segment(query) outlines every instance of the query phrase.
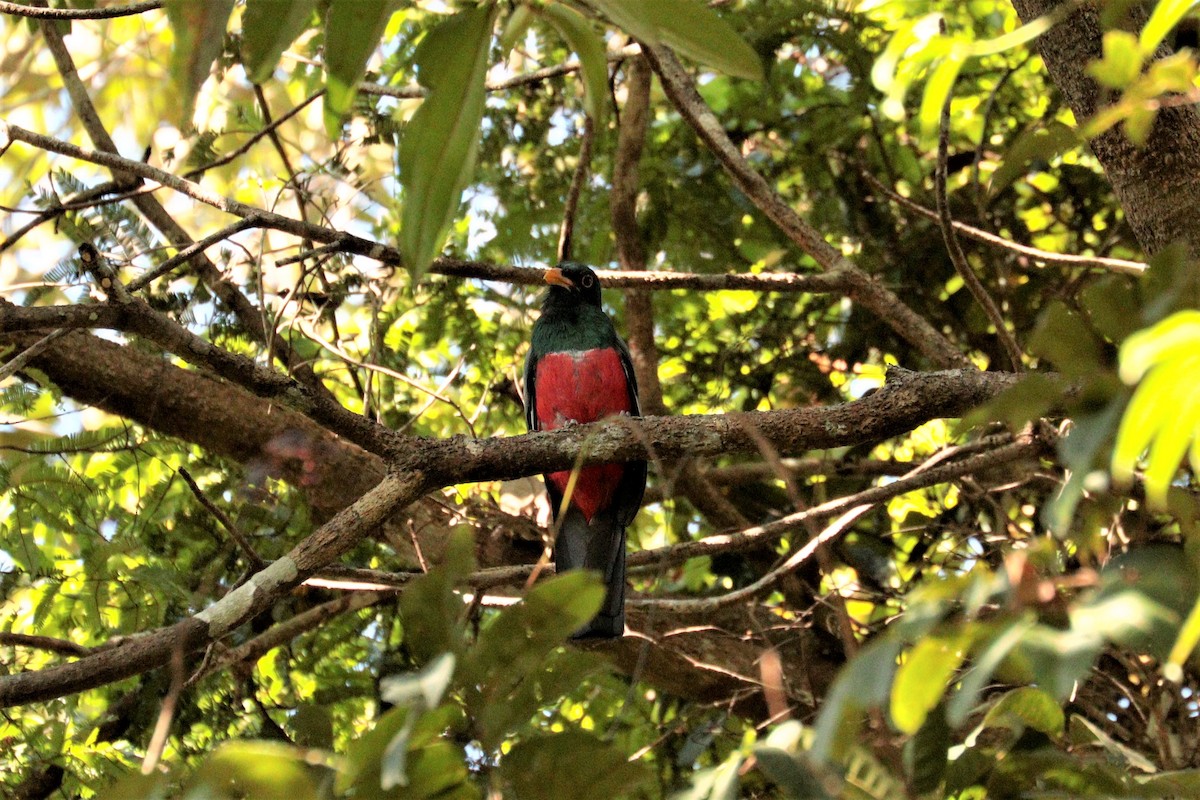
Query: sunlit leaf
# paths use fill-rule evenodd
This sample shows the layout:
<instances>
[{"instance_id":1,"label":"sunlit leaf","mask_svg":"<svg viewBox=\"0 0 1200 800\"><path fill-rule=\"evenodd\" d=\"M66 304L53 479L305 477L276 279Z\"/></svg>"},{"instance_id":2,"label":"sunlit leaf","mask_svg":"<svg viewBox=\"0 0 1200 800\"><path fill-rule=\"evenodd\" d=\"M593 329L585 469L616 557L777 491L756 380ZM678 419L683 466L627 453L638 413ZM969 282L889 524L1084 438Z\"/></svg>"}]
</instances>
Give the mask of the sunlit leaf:
<instances>
[{"instance_id":1,"label":"sunlit leaf","mask_svg":"<svg viewBox=\"0 0 1200 800\"><path fill-rule=\"evenodd\" d=\"M1027 726L1050 736L1055 736L1064 732L1065 716L1057 701L1045 692L1035 687L1021 687L1005 693L988 712L982 723L983 727L1010 726L1017 724Z\"/></svg>"},{"instance_id":2,"label":"sunlit leaf","mask_svg":"<svg viewBox=\"0 0 1200 800\"><path fill-rule=\"evenodd\" d=\"M1143 57L1137 39L1133 34L1126 31L1115 30L1106 32L1103 38L1103 58L1088 65L1087 72L1104 86L1114 89L1122 89L1130 85L1137 78L1141 71Z\"/></svg>"},{"instance_id":3,"label":"sunlit leaf","mask_svg":"<svg viewBox=\"0 0 1200 800\"><path fill-rule=\"evenodd\" d=\"M890 705L891 718L900 731L910 734L916 733L924 723L927 714L939 704L949 681L966 657L966 643L958 636L932 636L920 640L907 654L897 670L891 692Z\"/></svg>"},{"instance_id":4,"label":"sunlit leaf","mask_svg":"<svg viewBox=\"0 0 1200 800\"><path fill-rule=\"evenodd\" d=\"M1151 54L1170 32L1196 4L1195 0L1158 0L1154 5L1154 9L1139 35L1138 43L1143 53Z\"/></svg>"},{"instance_id":5,"label":"sunlit leaf","mask_svg":"<svg viewBox=\"0 0 1200 800\"><path fill-rule=\"evenodd\" d=\"M340 128L342 118L350 108L357 93L357 84L364 74L369 58L375 50L395 8L394 0L334 0L326 13L325 34L325 66L327 77L324 111L325 126L329 137L335 138Z\"/></svg>"},{"instance_id":6,"label":"sunlit leaf","mask_svg":"<svg viewBox=\"0 0 1200 800\"><path fill-rule=\"evenodd\" d=\"M934 136L938 131L940 118L944 105L951 96L957 76L963 65L963 59L958 55L952 52L937 65L926 84L918 117L923 134L928 137Z\"/></svg>"},{"instance_id":7,"label":"sunlit leaf","mask_svg":"<svg viewBox=\"0 0 1200 800\"><path fill-rule=\"evenodd\" d=\"M399 245L407 268L415 280L423 274L440 249L447 230L457 210L461 194L474 170L485 97L485 81L495 8L486 6L459 13L441 23L425 37L415 56L420 83L430 92L405 128L398 155L401 181L404 191Z\"/></svg>"},{"instance_id":8,"label":"sunlit leaf","mask_svg":"<svg viewBox=\"0 0 1200 800\"><path fill-rule=\"evenodd\" d=\"M1145 476L1148 501L1159 508L1165 506L1167 491L1185 454L1191 452L1193 468L1200 468L1200 459L1195 443L1200 436L1200 311L1183 311L1129 337L1120 349L1120 375L1125 382L1138 384L1120 425L1112 458L1113 478L1128 483L1143 452L1149 448Z\"/></svg>"},{"instance_id":9,"label":"sunlit leaf","mask_svg":"<svg viewBox=\"0 0 1200 800\"><path fill-rule=\"evenodd\" d=\"M566 6L553 4L540 9L545 18L559 33L570 47L578 56L585 85L584 107L598 129L603 126L608 106L608 72L606 50L603 40L582 15Z\"/></svg>"}]
</instances>

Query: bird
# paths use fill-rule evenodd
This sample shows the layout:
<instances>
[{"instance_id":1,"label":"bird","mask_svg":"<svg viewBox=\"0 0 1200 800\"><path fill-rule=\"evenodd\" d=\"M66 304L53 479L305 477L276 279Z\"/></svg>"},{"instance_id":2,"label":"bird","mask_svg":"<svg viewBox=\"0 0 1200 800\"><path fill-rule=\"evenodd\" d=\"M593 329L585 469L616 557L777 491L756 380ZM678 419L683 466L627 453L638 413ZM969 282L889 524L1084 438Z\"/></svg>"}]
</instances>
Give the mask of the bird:
<instances>
[{"instance_id":1,"label":"bird","mask_svg":"<svg viewBox=\"0 0 1200 800\"><path fill-rule=\"evenodd\" d=\"M640 416L638 390L630 353L602 307L599 280L591 268L571 261L545 271L544 279L549 287L542 304L542 314L534 325L524 374L526 422L530 431L552 430L575 424L589 423L619 415ZM558 532L553 547L557 574L576 568L600 572L607 592L596 617L572 635L574 639L615 638L624 635L625 555L625 532L640 508L648 473L645 460L582 467L572 484L572 469L543 475Z\"/></svg>"}]
</instances>

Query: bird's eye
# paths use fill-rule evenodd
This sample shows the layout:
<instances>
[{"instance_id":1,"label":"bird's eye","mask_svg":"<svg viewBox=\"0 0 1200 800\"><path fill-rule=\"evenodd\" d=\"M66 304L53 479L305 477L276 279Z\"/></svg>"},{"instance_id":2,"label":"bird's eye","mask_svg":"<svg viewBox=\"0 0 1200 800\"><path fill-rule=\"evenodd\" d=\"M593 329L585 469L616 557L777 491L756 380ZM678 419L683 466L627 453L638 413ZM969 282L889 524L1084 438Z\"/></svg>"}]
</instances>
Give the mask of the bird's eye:
<instances>
[{"instance_id":1,"label":"bird's eye","mask_svg":"<svg viewBox=\"0 0 1200 800\"><path fill-rule=\"evenodd\" d=\"M594 283L594 277L590 274L585 274L581 279L581 286L586 289L592 287Z\"/></svg>"}]
</instances>

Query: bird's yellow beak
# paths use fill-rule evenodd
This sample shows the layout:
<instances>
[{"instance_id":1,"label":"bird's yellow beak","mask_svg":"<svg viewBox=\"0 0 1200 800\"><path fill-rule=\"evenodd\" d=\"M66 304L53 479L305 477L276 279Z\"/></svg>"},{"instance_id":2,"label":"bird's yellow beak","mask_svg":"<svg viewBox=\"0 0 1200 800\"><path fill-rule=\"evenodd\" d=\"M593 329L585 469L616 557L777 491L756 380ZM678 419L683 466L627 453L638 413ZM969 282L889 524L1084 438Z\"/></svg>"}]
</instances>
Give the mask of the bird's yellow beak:
<instances>
[{"instance_id":1,"label":"bird's yellow beak","mask_svg":"<svg viewBox=\"0 0 1200 800\"><path fill-rule=\"evenodd\" d=\"M545 283L571 289L575 288L571 281L565 277L562 270L558 268L551 268L546 271L544 277Z\"/></svg>"}]
</instances>

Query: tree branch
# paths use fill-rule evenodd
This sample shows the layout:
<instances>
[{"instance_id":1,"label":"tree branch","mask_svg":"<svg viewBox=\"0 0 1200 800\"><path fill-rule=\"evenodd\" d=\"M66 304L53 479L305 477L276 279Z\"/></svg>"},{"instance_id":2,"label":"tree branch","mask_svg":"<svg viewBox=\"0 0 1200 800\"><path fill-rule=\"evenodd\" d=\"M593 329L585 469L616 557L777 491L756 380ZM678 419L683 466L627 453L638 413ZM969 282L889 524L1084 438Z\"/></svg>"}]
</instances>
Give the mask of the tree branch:
<instances>
[{"instance_id":1,"label":"tree branch","mask_svg":"<svg viewBox=\"0 0 1200 800\"><path fill-rule=\"evenodd\" d=\"M939 225L948 254L955 269L996 330L996 334L1008 359L1010 370L1022 371L1022 354L1014 336L1008 329L999 308L971 267L957 237L950 213L947 195L950 115L953 92L948 92L941 108L935 178L935 193Z\"/></svg>"},{"instance_id":2,"label":"tree branch","mask_svg":"<svg viewBox=\"0 0 1200 800\"><path fill-rule=\"evenodd\" d=\"M1141 275L1149 268L1145 262L1097 256L1086 256L1051 252L1016 242L956 220L951 221L953 229L966 237L1042 263L1073 267L1105 270L1130 275ZM939 218L937 211L925 207L891 189L873 175L863 170L862 175L872 188L902 207L936 222Z\"/></svg>"},{"instance_id":3,"label":"tree branch","mask_svg":"<svg viewBox=\"0 0 1200 800\"><path fill-rule=\"evenodd\" d=\"M163 7L163 0L147 0L126 5L87 9L34 7L4 0L0 2L0 12L22 17L49 20L87 20L110 19L136 15Z\"/></svg>"}]
</instances>

